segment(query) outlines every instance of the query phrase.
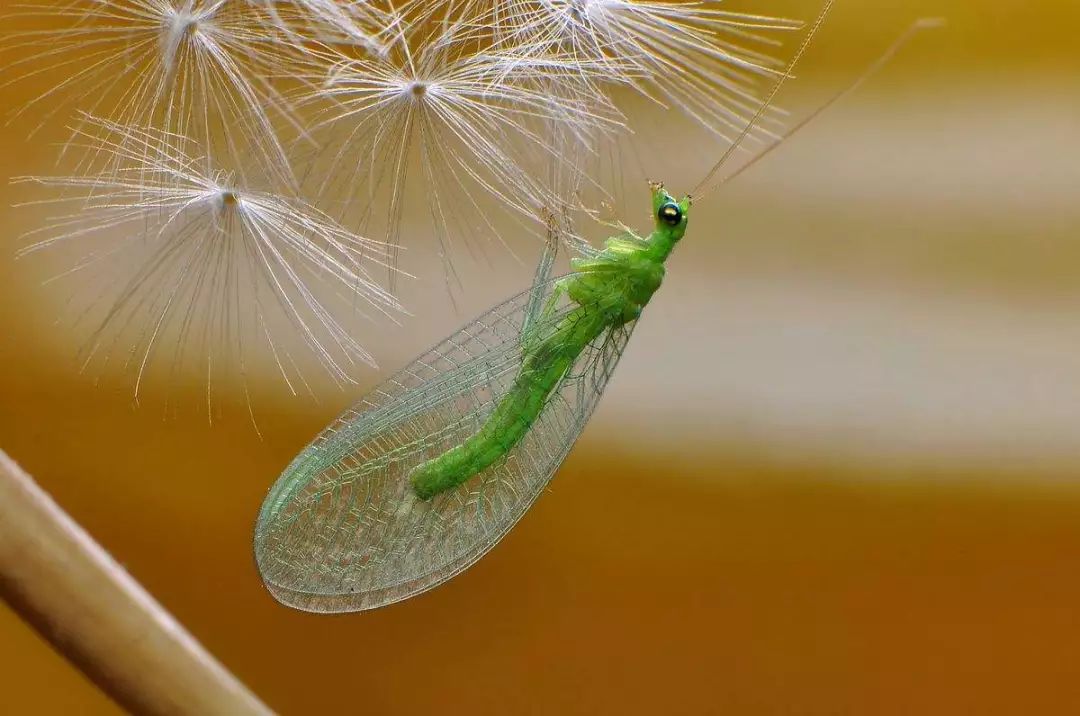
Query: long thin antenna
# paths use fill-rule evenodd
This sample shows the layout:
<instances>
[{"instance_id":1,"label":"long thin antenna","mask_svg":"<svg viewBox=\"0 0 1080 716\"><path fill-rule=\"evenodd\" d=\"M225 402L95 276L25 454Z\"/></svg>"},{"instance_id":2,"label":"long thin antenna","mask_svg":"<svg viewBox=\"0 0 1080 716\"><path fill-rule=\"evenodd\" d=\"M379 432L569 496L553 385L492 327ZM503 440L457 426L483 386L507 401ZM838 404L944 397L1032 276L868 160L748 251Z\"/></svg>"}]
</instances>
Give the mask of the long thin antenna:
<instances>
[{"instance_id":1,"label":"long thin antenna","mask_svg":"<svg viewBox=\"0 0 1080 716\"><path fill-rule=\"evenodd\" d=\"M943 18L921 18L908 27L897 39L846 88L835 95L790 129L786 134L775 141L751 160L720 181L718 185L722 185L732 180L757 163L786 141L790 139L831 107L855 92L868 80L879 71L920 31L942 27L947 23Z\"/></svg>"},{"instance_id":2,"label":"long thin antenna","mask_svg":"<svg viewBox=\"0 0 1080 716\"><path fill-rule=\"evenodd\" d=\"M808 48L830 12L836 0L827 0L790 63L773 85L770 91L754 116L745 126L740 134L692 192L695 199L699 199L706 195L711 188L708 184L720 169L742 144L760 119L768 109L775 98Z\"/></svg>"}]
</instances>

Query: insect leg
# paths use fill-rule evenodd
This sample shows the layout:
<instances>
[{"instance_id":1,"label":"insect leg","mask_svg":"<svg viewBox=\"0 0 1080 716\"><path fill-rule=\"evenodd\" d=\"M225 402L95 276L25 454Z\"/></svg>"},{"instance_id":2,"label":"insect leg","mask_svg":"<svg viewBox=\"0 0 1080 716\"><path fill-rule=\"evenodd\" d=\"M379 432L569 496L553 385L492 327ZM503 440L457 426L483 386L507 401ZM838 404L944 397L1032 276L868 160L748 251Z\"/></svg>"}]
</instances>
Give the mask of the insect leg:
<instances>
[{"instance_id":1,"label":"insect leg","mask_svg":"<svg viewBox=\"0 0 1080 716\"><path fill-rule=\"evenodd\" d=\"M560 239L557 223L553 215L549 213L547 221L548 229L545 247L535 273L530 295L525 311L521 331L523 344L530 328L539 316L543 302L545 290L545 286L549 280L556 256Z\"/></svg>"}]
</instances>

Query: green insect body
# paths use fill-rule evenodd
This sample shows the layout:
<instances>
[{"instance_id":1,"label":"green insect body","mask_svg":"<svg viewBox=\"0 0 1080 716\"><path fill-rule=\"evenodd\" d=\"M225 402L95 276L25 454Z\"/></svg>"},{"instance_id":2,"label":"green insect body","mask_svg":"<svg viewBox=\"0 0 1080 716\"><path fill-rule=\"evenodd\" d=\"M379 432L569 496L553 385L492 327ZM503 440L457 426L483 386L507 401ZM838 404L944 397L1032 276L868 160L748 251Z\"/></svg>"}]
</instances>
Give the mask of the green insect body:
<instances>
[{"instance_id":1,"label":"green insect body","mask_svg":"<svg viewBox=\"0 0 1080 716\"><path fill-rule=\"evenodd\" d=\"M511 390L498 405L478 433L440 456L418 467L410 477L415 493L422 499L429 499L439 493L453 488L482 471L506 455L521 439L530 428L543 408L545 400L572 364L577 355L609 325L609 318L601 313L582 317L576 313L566 318L555 334L536 346L525 359L521 370Z\"/></svg>"},{"instance_id":2,"label":"green insect body","mask_svg":"<svg viewBox=\"0 0 1080 716\"><path fill-rule=\"evenodd\" d=\"M465 442L417 468L410 478L417 495L424 500L453 488L482 471L504 456L532 426L549 395L582 351L604 331L637 319L653 294L660 286L665 272L664 262L685 231L688 199L680 206L657 185L652 193L657 226L649 238L619 237L607 239L604 251L590 259L577 259L572 262L574 272L559 283L548 305L552 306L558 301L558 292L565 291L579 307L562 319L554 332L527 351L520 371L510 391L497 406L479 432Z\"/></svg>"},{"instance_id":3,"label":"green insect body","mask_svg":"<svg viewBox=\"0 0 1080 716\"><path fill-rule=\"evenodd\" d=\"M590 417L643 309L663 281L665 261L686 230L690 199L674 200L659 184L652 185L653 231L645 238L628 231L607 240L603 251L572 261L570 274L550 281L551 253L546 253L531 289L490 310L403 369L334 422L294 460L271 489L260 512L255 535L256 560L266 586L277 599L295 608L323 612L357 611L385 605L424 592L468 568L505 535L543 491Z\"/></svg>"}]
</instances>

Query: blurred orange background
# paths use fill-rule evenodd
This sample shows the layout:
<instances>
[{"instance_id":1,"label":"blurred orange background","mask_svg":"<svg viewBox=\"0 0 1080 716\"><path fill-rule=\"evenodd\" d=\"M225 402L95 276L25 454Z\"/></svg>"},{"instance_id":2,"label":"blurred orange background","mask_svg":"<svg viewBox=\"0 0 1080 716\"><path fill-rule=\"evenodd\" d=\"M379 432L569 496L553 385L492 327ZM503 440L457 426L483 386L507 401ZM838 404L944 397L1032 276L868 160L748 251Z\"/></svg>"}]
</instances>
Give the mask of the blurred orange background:
<instances>
[{"instance_id":1,"label":"blurred orange background","mask_svg":"<svg viewBox=\"0 0 1080 716\"><path fill-rule=\"evenodd\" d=\"M19 462L201 641L272 707L284 713L474 713L1004 714L1080 712L1080 577L1080 287L1080 55L1075 48L1080 5L1063 0L840 3L781 102L798 116L836 92L917 16L945 16L949 27L920 37L860 92L701 206L594 420L543 498L501 545L468 572L427 595L372 613L326 617L293 612L276 604L263 589L251 557L252 526L263 495L290 458L363 389L320 389L319 402L267 392L256 399L261 438L239 409L212 423L197 409L166 413L153 399L133 406L130 381L79 374L63 296L42 283L56 267L13 256L17 236L43 222L42 211L7 206L27 198L24 188L0 184L9 247L0 257L0 446ZM12 614L0 606L0 713L107 713L118 709ZM496 270L462 257L466 291L455 310L429 281L403 289L415 319L372 330L376 355L389 371L491 303L524 286L532 269L493 252ZM697 181L713 154L688 135L639 160L674 188ZM27 121L1 127L7 176L49 172L60 129L26 142ZM727 6L809 19L815 3L768 1ZM199 406L205 397L197 383L170 393L172 404ZM35 90L25 83L3 89L7 105L25 101Z\"/></svg>"}]
</instances>

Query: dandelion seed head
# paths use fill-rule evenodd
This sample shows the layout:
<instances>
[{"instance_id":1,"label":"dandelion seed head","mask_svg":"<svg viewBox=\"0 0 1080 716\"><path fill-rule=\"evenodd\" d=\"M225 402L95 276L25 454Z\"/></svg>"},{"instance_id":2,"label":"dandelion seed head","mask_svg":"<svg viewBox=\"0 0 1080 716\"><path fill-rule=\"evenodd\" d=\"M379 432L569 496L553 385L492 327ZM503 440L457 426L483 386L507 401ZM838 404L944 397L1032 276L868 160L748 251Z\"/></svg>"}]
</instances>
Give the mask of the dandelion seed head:
<instances>
[{"instance_id":1,"label":"dandelion seed head","mask_svg":"<svg viewBox=\"0 0 1080 716\"><path fill-rule=\"evenodd\" d=\"M413 25L381 54L366 53L359 57L329 56L327 77L311 77L302 105L333 101L319 125L321 143L330 149L327 170L314 173L324 180L311 191L322 201L350 207L367 233L384 237L389 244L399 244L403 199L424 192L430 210L430 225L444 256L452 255L454 244L506 240L506 218L527 231L542 232L541 210L561 201L537 178L549 162L573 162L553 136L564 133L584 139L598 132L619 131L623 121L606 97L582 84L582 77L599 77L607 68L592 60L560 54L556 48L530 41L500 42L487 13L443 17L438 23ZM559 86L565 83L580 84L573 92Z\"/></svg>"},{"instance_id":2,"label":"dandelion seed head","mask_svg":"<svg viewBox=\"0 0 1080 716\"><path fill-rule=\"evenodd\" d=\"M176 72L181 44L194 44L207 41L206 30L211 29L202 25L208 25L213 15L214 9L208 9L196 13L187 8L177 9L170 6L163 6L160 28L161 64L171 76ZM198 52L200 48L194 47L194 51Z\"/></svg>"},{"instance_id":3,"label":"dandelion seed head","mask_svg":"<svg viewBox=\"0 0 1080 716\"><path fill-rule=\"evenodd\" d=\"M575 27L579 25L592 25L600 28L611 23L613 19L608 15L617 11L621 7L625 7L626 3L615 0L543 0L542 4L550 8L553 13L562 13L568 16L570 21L566 27L567 32L573 32Z\"/></svg>"},{"instance_id":4,"label":"dandelion seed head","mask_svg":"<svg viewBox=\"0 0 1080 716\"><path fill-rule=\"evenodd\" d=\"M770 35L800 28L800 22L724 11L696 2L654 0L504 0L505 34L511 38L527 38L544 46L607 65L609 78L636 88L643 96L682 112L718 136L729 140L756 111L755 78L779 72L779 63L761 50L777 43Z\"/></svg>"},{"instance_id":5,"label":"dandelion seed head","mask_svg":"<svg viewBox=\"0 0 1080 716\"><path fill-rule=\"evenodd\" d=\"M242 197L236 189L221 187L215 195L215 202L220 212L235 211L242 209Z\"/></svg>"},{"instance_id":6,"label":"dandelion seed head","mask_svg":"<svg viewBox=\"0 0 1080 716\"><path fill-rule=\"evenodd\" d=\"M150 127L190 138L217 155L226 155L252 173L273 175L275 181L289 185L293 180L284 134L303 131L292 107L278 87L278 78L294 73L311 61L303 43L290 41L269 19L265 8L247 0L114 0L108 3L91 0L77 0L55 6L34 6L15 11L43 23L43 29L14 34L2 52L33 48L28 54L9 64L8 83L49 70L61 70L65 77L17 110L17 114L43 113L39 126L67 108L135 127ZM95 163L96 148L88 147L82 160L86 167ZM64 151L75 152L71 142Z\"/></svg>"},{"instance_id":7,"label":"dandelion seed head","mask_svg":"<svg viewBox=\"0 0 1080 716\"><path fill-rule=\"evenodd\" d=\"M241 186L232 170L213 167L213 158L194 157L188 142L152 129L135 129L87 117L79 136L103 146L126 167L122 172L31 178L34 182L57 192L43 202L73 209L28 235L22 255L69 245L84 256L59 279L99 272L106 290L83 311L80 321L89 331L83 352L86 365L119 361L133 373L136 397L148 371L163 360L170 370L220 374L269 359L290 391L299 392L307 383L304 366L314 361L334 382L352 383L356 367L375 364L349 328L357 315L394 317L402 311L398 301L372 278L371 269L388 270L387 247L348 230L326 214L294 196Z\"/></svg>"}]
</instances>

